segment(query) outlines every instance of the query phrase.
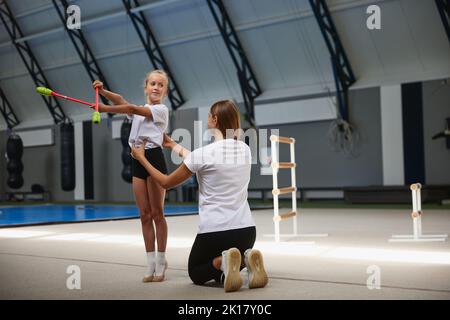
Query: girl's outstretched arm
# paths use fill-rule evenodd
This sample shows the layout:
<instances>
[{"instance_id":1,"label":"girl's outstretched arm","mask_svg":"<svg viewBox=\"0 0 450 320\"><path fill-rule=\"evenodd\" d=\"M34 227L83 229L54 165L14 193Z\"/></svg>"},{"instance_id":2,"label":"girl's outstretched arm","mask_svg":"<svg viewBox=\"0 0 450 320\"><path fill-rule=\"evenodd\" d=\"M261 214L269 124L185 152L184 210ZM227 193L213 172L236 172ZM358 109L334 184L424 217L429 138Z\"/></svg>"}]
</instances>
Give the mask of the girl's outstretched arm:
<instances>
[{"instance_id":1,"label":"girl's outstretched arm","mask_svg":"<svg viewBox=\"0 0 450 320\"><path fill-rule=\"evenodd\" d=\"M190 178L193 174L187 167L184 163L169 175L165 175L151 165L145 157L145 153L144 144L139 147L131 146L132 156L141 163L141 164L156 182L161 185L165 189L170 189L182 183Z\"/></svg>"}]
</instances>

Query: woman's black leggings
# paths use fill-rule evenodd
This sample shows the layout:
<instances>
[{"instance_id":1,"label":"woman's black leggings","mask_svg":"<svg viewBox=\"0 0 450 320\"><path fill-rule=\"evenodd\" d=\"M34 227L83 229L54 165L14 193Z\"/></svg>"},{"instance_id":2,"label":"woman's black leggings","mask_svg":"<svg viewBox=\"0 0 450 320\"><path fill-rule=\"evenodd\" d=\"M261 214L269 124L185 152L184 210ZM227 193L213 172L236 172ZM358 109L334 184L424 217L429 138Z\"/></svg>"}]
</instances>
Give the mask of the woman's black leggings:
<instances>
[{"instance_id":1,"label":"woman's black leggings","mask_svg":"<svg viewBox=\"0 0 450 320\"><path fill-rule=\"evenodd\" d=\"M243 258L245 250L253 247L256 237L256 227L248 227L246 228L238 229L216 232L197 234L196 238L192 247L189 258L188 267L188 272L191 279L195 284L201 285L213 279L219 280L223 271L215 269L212 264L214 258L222 255L222 251L235 247L241 252Z\"/></svg>"}]
</instances>

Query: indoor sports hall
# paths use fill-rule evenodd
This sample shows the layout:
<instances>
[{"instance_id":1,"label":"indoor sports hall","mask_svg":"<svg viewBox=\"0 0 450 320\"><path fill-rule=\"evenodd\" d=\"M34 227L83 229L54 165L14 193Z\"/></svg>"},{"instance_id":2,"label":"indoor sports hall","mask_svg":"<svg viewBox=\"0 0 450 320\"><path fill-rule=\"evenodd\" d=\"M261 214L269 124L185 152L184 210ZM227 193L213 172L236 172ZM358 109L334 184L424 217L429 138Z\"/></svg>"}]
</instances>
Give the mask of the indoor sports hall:
<instances>
[{"instance_id":1,"label":"indoor sports hall","mask_svg":"<svg viewBox=\"0 0 450 320\"><path fill-rule=\"evenodd\" d=\"M450 300L450 65L450 1L441 0L0 0L0 233L0 300L259 300Z\"/></svg>"}]
</instances>

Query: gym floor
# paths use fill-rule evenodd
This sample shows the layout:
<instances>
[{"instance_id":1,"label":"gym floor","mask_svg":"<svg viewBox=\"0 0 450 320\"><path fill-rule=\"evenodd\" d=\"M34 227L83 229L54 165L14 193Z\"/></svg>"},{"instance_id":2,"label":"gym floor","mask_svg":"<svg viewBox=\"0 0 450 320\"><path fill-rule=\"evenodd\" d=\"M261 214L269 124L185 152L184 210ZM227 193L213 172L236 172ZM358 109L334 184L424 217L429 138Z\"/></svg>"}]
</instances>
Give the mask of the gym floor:
<instances>
[{"instance_id":1,"label":"gym floor","mask_svg":"<svg viewBox=\"0 0 450 320\"><path fill-rule=\"evenodd\" d=\"M322 299L450 299L450 241L417 243L393 243L388 241L393 234L412 234L412 220L408 209L312 209L301 208L298 220L299 233L328 233L329 237L311 238L307 237L285 238L278 244L268 234L273 234L272 210L253 210L258 234L255 247L262 251L270 280L266 288L251 290L243 286L239 292L227 293L213 282L203 286L193 285L187 274L187 260L197 229L198 215L168 216L169 233L167 254L169 267L166 273L166 281L159 283L141 283L145 268L145 255L139 219L0 228L0 284L0 299L153 299L176 300L184 299L283 300ZM438 209L423 210L423 234L450 234L449 208ZM72 273L70 266L79 266L80 289L67 289ZM282 221L281 232L292 233L292 220Z\"/></svg>"}]
</instances>

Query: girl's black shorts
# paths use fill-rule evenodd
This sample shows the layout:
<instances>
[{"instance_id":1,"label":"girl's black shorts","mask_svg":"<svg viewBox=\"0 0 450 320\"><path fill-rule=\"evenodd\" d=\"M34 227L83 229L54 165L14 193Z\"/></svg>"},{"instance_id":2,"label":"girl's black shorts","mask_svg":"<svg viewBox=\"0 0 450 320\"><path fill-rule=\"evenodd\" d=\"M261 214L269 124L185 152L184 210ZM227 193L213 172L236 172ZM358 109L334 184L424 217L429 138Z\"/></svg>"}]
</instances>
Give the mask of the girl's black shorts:
<instances>
[{"instance_id":1,"label":"girl's black shorts","mask_svg":"<svg viewBox=\"0 0 450 320\"><path fill-rule=\"evenodd\" d=\"M167 169L164 155L161 147L145 149L145 158L158 170L164 174L167 174ZM136 177L142 179L146 179L149 175L145 168L140 164L140 162L132 157L132 173L133 177Z\"/></svg>"}]
</instances>

